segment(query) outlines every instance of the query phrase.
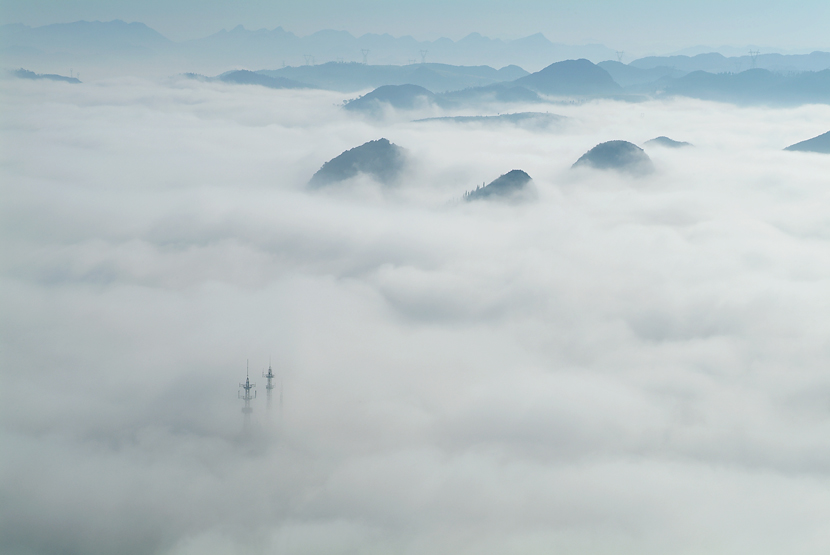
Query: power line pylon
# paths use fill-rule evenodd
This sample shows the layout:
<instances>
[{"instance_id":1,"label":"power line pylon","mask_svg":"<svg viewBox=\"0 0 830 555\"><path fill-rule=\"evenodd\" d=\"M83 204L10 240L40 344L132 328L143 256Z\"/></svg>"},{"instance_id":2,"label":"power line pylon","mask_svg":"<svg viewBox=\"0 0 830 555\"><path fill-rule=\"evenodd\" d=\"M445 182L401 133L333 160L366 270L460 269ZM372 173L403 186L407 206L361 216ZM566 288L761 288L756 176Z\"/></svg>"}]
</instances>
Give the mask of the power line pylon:
<instances>
[{"instance_id":1,"label":"power line pylon","mask_svg":"<svg viewBox=\"0 0 830 555\"><path fill-rule=\"evenodd\" d=\"M756 68L757 60L757 58L760 53L758 50L751 50L750 49L749 54L751 58L751 66L753 69Z\"/></svg>"},{"instance_id":2,"label":"power line pylon","mask_svg":"<svg viewBox=\"0 0 830 555\"><path fill-rule=\"evenodd\" d=\"M618 62L622 63L622 60L625 53L624 51L616 51L615 53L617 57L618 61Z\"/></svg>"},{"instance_id":3,"label":"power line pylon","mask_svg":"<svg viewBox=\"0 0 830 555\"><path fill-rule=\"evenodd\" d=\"M244 384L240 382L239 386L243 391L238 391L238 398L244 400L244 405L242 409L243 417L243 426L245 432L249 431L250 427L251 414L253 410L251 406L251 401L256 398L256 391L251 396L251 390L256 387L255 384L252 384L249 379L249 374L248 363L246 360L246 380Z\"/></svg>"},{"instance_id":4,"label":"power line pylon","mask_svg":"<svg viewBox=\"0 0 830 555\"><path fill-rule=\"evenodd\" d=\"M267 401L267 409L270 411L272 403L272 391L275 387L273 383L274 375L271 364L269 359L269 365L267 374L263 372L262 376L267 379L266 389Z\"/></svg>"},{"instance_id":5,"label":"power line pylon","mask_svg":"<svg viewBox=\"0 0 830 555\"><path fill-rule=\"evenodd\" d=\"M371 51L367 49L362 49L361 51L363 58L363 64L367 66L368 54Z\"/></svg>"},{"instance_id":6,"label":"power line pylon","mask_svg":"<svg viewBox=\"0 0 830 555\"><path fill-rule=\"evenodd\" d=\"M425 59L426 55L428 52L428 50L420 50L421 59L421 63L424 64L425 64Z\"/></svg>"}]
</instances>

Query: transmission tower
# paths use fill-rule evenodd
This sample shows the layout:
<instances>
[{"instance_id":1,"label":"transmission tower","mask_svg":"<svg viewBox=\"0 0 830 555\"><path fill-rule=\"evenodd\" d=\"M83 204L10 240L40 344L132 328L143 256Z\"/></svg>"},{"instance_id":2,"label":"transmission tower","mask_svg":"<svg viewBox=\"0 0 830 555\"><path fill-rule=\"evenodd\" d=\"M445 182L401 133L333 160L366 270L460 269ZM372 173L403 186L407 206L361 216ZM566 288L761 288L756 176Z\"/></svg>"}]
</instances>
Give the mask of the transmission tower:
<instances>
[{"instance_id":1,"label":"transmission tower","mask_svg":"<svg viewBox=\"0 0 830 555\"><path fill-rule=\"evenodd\" d=\"M757 58L760 53L758 50L751 50L750 49L749 54L751 58L751 66L753 69L756 68Z\"/></svg>"},{"instance_id":2,"label":"transmission tower","mask_svg":"<svg viewBox=\"0 0 830 555\"><path fill-rule=\"evenodd\" d=\"M618 62L622 63L622 60L625 53L624 51L617 51L615 52L618 60Z\"/></svg>"},{"instance_id":3,"label":"transmission tower","mask_svg":"<svg viewBox=\"0 0 830 555\"><path fill-rule=\"evenodd\" d=\"M371 51L367 49L362 49L361 51L363 58L363 64L366 65L367 65L368 53Z\"/></svg>"},{"instance_id":4,"label":"transmission tower","mask_svg":"<svg viewBox=\"0 0 830 555\"><path fill-rule=\"evenodd\" d=\"M243 391L238 391L238 398L244 400L244 405L242 409L242 412L244 416L244 430L248 431L250 427L251 414L253 410L251 406L251 401L256 398L256 392L251 396L251 390L256 387L255 384L250 383L249 376L248 362L246 360L246 380L244 384L240 383L239 386Z\"/></svg>"},{"instance_id":5,"label":"transmission tower","mask_svg":"<svg viewBox=\"0 0 830 555\"><path fill-rule=\"evenodd\" d=\"M425 64L425 59L426 55L428 52L428 50L420 50L421 59L421 63L424 64Z\"/></svg>"},{"instance_id":6,"label":"transmission tower","mask_svg":"<svg viewBox=\"0 0 830 555\"><path fill-rule=\"evenodd\" d=\"M304 59L305 59L306 65L314 65L315 61L315 57L312 55L303 55Z\"/></svg>"},{"instance_id":7,"label":"transmission tower","mask_svg":"<svg viewBox=\"0 0 830 555\"><path fill-rule=\"evenodd\" d=\"M266 389L267 399L267 409L270 410L272 402L272 391L275 387L273 383L274 375L271 364L269 359L269 365L267 374L263 372L262 376L267 379Z\"/></svg>"}]
</instances>

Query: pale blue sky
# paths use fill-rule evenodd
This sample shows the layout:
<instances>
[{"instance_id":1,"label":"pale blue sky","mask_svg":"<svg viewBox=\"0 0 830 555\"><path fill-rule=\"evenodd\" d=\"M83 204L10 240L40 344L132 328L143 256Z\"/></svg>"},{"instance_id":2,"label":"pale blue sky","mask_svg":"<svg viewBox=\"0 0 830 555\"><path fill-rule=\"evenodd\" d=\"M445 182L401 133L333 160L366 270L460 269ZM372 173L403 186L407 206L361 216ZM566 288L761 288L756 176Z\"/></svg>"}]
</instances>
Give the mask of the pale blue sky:
<instances>
[{"instance_id":1,"label":"pale blue sky","mask_svg":"<svg viewBox=\"0 0 830 555\"><path fill-rule=\"evenodd\" d=\"M254 0L234 2L218 0L3 0L0 15L3 23L19 22L34 26L82 19L142 21L174 40L196 38L240 24L253 29L279 26L302 35L326 28L342 29L358 35L368 32L412 35L420 39L432 39L444 36L457 39L476 31L491 37L516 38L542 31L552 41L573 43L596 41L618 48L678 48L702 44L714 46L756 44L798 49L830 47L830 0L809 0L790 2L767 0L684 0L680 1L640 0L515 0L510 2L490 0L423 0L419 1L357 0L346 2L334 0L278 1Z\"/></svg>"}]
</instances>

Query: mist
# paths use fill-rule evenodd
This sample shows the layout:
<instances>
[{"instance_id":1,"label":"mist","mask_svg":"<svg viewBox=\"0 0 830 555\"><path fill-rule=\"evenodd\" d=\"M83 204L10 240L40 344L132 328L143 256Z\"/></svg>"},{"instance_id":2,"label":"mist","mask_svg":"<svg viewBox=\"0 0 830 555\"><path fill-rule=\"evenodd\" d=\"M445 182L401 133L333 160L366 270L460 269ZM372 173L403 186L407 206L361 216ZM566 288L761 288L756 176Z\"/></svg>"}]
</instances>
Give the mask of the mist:
<instances>
[{"instance_id":1,"label":"mist","mask_svg":"<svg viewBox=\"0 0 830 555\"><path fill-rule=\"evenodd\" d=\"M270 89L182 79L114 78L79 84L3 79L2 87L2 326L0 410L0 549L5 553L565 553L825 553L830 545L830 288L829 157L781 149L826 131L830 105L770 109L679 98L632 103L602 100L542 107L567 119L549 130L412 120L483 112L445 111L435 106L368 119L342 109L343 93ZM306 183L324 162L355 146L383 137L408 150L408 168L401 182L389 188L362 176L312 192ZM621 139L641 145L660 134L696 145L685 149L646 148L656 170L646 177L570 168L581 155L602 141ZM515 168L532 176L536 198L520 203L462 202L466 192ZM244 432L236 386L245 379L246 360L257 391L250 429ZM271 361L280 394L266 407L264 371ZM540 111L539 105L514 105L513 111Z\"/></svg>"}]
</instances>

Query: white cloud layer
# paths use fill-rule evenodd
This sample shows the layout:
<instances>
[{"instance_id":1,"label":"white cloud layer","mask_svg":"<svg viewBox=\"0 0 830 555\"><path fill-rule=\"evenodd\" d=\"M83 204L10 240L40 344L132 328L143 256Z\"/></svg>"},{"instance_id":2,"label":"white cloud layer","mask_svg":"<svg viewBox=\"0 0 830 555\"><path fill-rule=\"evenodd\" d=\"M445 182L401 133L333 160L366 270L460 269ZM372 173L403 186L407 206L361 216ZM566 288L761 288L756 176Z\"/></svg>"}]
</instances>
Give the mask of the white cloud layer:
<instances>
[{"instance_id":1,"label":"white cloud layer","mask_svg":"<svg viewBox=\"0 0 830 555\"><path fill-rule=\"evenodd\" d=\"M340 95L173 80L161 83L124 79L73 86L51 82L2 81L2 387L0 391L0 546L4 553L598 553L826 553L830 545L830 269L830 156L780 151L783 147L826 131L830 106L767 110L685 100L631 104L607 101L555 107L570 123L552 132L359 118L339 110ZM410 175L391 191L361 178L329 191L307 193L303 186L323 162L354 146L383 136L410 150ZM569 169L578 157L600 141L620 139L641 143L660 134L695 143L695 149L648 149L658 171L645 179ZM461 194L514 168L534 177L538 200L518 205L457 202ZM253 437L245 439L236 388L248 357L258 386ZM284 390L283 408L267 412L260 372L271 356Z\"/></svg>"}]
</instances>

